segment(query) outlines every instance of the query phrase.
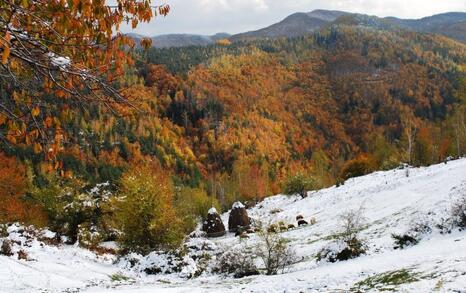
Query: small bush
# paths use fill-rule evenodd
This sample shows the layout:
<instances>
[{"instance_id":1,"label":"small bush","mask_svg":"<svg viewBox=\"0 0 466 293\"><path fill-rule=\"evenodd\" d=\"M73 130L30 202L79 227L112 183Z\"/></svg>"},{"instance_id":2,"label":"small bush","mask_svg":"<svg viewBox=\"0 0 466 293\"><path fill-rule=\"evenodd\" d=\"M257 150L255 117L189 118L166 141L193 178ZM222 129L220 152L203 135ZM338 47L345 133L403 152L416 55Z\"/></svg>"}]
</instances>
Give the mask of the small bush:
<instances>
[{"instance_id":1,"label":"small bush","mask_svg":"<svg viewBox=\"0 0 466 293\"><path fill-rule=\"evenodd\" d=\"M362 154L357 157L356 158L345 163L343 167L340 175L342 179L346 180L350 178L362 176L367 174L373 171L374 169L374 164L373 159L368 156L370 155Z\"/></svg>"},{"instance_id":2,"label":"small bush","mask_svg":"<svg viewBox=\"0 0 466 293\"><path fill-rule=\"evenodd\" d=\"M289 195L293 195L298 194L303 198L307 197L307 191L313 190L317 188L317 182L315 178L301 174L302 173L298 173L293 176L287 178L284 184L283 190L284 194Z\"/></svg>"},{"instance_id":3,"label":"small bush","mask_svg":"<svg viewBox=\"0 0 466 293\"><path fill-rule=\"evenodd\" d=\"M462 229L466 229L466 191L465 191L462 196L460 196L452 206L451 210L451 214L453 225Z\"/></svg>"},{"instance_id":4,"label":"small bush","mask_svg":"<svg viewBox=\"0 0 466 293\"><path fill-rule=\"evenodd\" d=\"M84 223L80 225L79 224L78 229L77 238L80 246L90 249L96 249L99 245L104 239L104 236L99 232L97 227L92 225L89 223Z\"/></svg>"},{"instance_id":5,"label":"small bush","mask_svg":"<svg viewBox=\"0 0 466 293\"><path fill-rule=\"evenodd\" d=\"M333 263L339 261L344 261L358 257L366 252L366 245L360 239L355 238L348 241L337 240L337 241L332 243L318 252L316 256L317 261L325 260Z\"/></svg>"},{"instance_id":6,"label":"small bush","mask_svg":"<svg viewBox=\"0 0 466 293\"><path fill-rule=\"evenodd\" d=\"M297 260L296 252L290 248L286 239L282 237L278 234L274 232L265 231L261 231L258 233L260 240L256 249L255 253L259 258L263 262L265 269L267 275L275 275L279 272L284 272L285 269L296 262Z\"/></svg>"},{"instance_id":7,"label":"small bush","mask_svg":"<svg viewBox=\"0 0 466 293\"><path fill-rule=\"evenodd\" d=\"M396 234L392 234L392 238L394 239L395 245L394 249L403 249L403 248L415 245L419 242L417 239L410 235L406 234L400 235Z\"/></svg>"},{"instance_id":8,"label":"small bush","mask_svg":"<svg viewBox=\"0 0 466 293\"><path fill-rule=\"evenodd\" d=\"M47 214L49 221L49 227L60 234L69 237L71 243L75 242L79 239L80 226L84 224L98 227L99 231L102 235L102 239L106 238L107 232L112 233L102 227L110 227L104 223L104 216L103 206L105 206L111 197L110 186L108 183L98 184L91 189L87 188L80 180L65 180L52 176L47 176L48 183L46 187L40 188L35 187L31 189L31 196L41 204Z\"/></svg>"},{"instance_id":9,"label":"small bush","mask_svg":"<svg viewBox=\"0 0 466 293\"><path fill-rule=\"evenodd\" d=\"M362 207L358 209L347 211L339 216L341 228L336 235L336 240L317 253L316 257L318 261L324 260L324 259L330 262L343 261L358 257L366 252L366 245L364 241L359 238L359 233L364 227L365 219L363 215L363 209Z\"/></svg>"},{"instance_id":10,"label":"small bush","mask_svg":"<svg viewBox=\"0 0 466 293\"><path fill-rule=\"evenodd\" d=\"M260 274L254 262L256 257L253 252L252 249L244 245L240 248L232 249L228 249L223 252L218 258L214 270L214 272L225 274L232 275L236 278L240 278L248 276Z\"/></svg>"},{"instance_id":11,"label":"small bush","mask_svg":"<svg viewBox=\"0 0 466 293\"><path fill-rule=\"evenodd\" d=\"M363 207L342 213L339 217L341 228L339 238L346 242L350 242L357 238L360 231L364 229L364 224L366 220L364 216L364 211Z\"/></svg>"},{"instance_id":12,"label":"small bush","mask_svg":"<svg viewBox=\"0 0 466 293\"><path fill-rule=\"evenodd\" d=\"M432 229L433 223L430 215L426 215L411 222L409 229L405 232L401 234L392 234L392 238L394 239L394 249L403 249L410 246L417 245L425 235L431 233Z\"/></svg>"},{"instance_id":13,"label":"small bush","mask_svg":"<svg viewBox=\"0 0 466 293\"><path fill-rule=\"evenodd\" d=\"M114 200L114 220L122 233L118 241L125 250L146 254L153 250L162 249L172 249L178 247L184 238L184 230L183 221L177 216L176 211L173 205L173 188L169 178L158 166L146 166L131 170L125 173L120 181L121 188L118 198Z\"/></svg>"}]
</instances>

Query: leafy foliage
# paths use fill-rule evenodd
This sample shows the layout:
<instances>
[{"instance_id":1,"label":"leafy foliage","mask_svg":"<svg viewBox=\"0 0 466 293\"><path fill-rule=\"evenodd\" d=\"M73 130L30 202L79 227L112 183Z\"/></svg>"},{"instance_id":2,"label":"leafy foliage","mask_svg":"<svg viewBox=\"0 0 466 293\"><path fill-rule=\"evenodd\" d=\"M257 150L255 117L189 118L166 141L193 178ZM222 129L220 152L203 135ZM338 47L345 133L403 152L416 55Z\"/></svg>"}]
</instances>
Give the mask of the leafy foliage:
<instances>
[{"instance_id":1,"label":"leafy foliage","mask_svg":"<svg viewBox=\"0 0 466 293\"><path fill-rule=\"evenodd\" d=\"M74 1L44 0L23 1L9 0L0 2L0 46L2 58L0 66L2 95L0 99L2 106L0 110L1 124L5 126L6 139L14 144L21 143L34 146L35 152L40 152L43 146L47 146L48 156L54 157L61 148L66 133L63 132L61 112L77 106L84 107L93 102L100 103L111 108L117 107L116 103L130 103L117 88L119 76L123 75L126 64L134 64L131 55L127 49L134 46L134 42L120 32L120 23L129 21L134 29L140 22L149 22L154 16L153 7L157 13L165 15L169 12L169 6L152 7L150 1L135 1L117 0L114 6L110 6L104 1L78 0ZM47 111L50 106L59 108L56 112ZM147 40L143 40L142 45L147 47Z\"/></svg>"},{"instance_id":2,"label":"leafy foliage","mask_svg":"<svg viewBox=\"0 0 466 293\"><path fill-rule=\"evenodd\" d=\"M208 210L212 208L221 209L217 199L212 197L208 196L205 190L199 188L179 187L175 192L174 205L177 210L178 216L182 218L184 223L186 227L185 232L189 233L195 228L199 220L199 219L203 219L208 215Z\"/></svg>"},{"instance_id":3,"label":"leafy foliage","mask_svg":"<svg viewBox=\"0 0 466 293\"><path fill-rule=\"evenodd\" d=\"M143 166L127 171L123 176L120 182L121 188L119 192L119 196L113 203L113 207L115 214L114 220L117 226L121 230L122 236L118 239L123 248L145 254L158 249L176 248L184 238L184 229L182 220L177 216L176 211L173 205L173 187L168 178L160 168L148 165L150 166Z\"/></svg>"},{"instance_id":4,"label":"leafy foliage","mask_svg":"<svg viewBox=\"0 0 466 293\"><path fill-rule=\"evenodd\" d=\"M374 170L374 165L372 161L371 162L371 158L366 155L362 154L356 158L347 162L343 165L341 173L341 177L346 180L350 178L362 176L367 174Z\"/></svg>"},{"instance_id":5,"label":"leafy foliage","mask_svg":"<svg viewBox=\"0 0 466 293\"><path fill-rule=\"evenodd\" d=\"M297 174L293 176L291 176L285 181L284 188L284 193L288 195L292 195L297 194L304 198L307 197L307 192L316 189L317 185L316 181L313 177L305 176L300 173Z\"/></svg>"},{"instance_id":6,"label":"leafy foliage","mask_svg":"<svg viewBox=\"0 0 466 293\"><path fill-rule=\"evenodd\" d=\"M34 224L38 226L44 226L46 223L46 217L40 206L32 199L26 196L28 181L26 175L26 167L22 165L13 157L8 157L1 153L0 154L0 223L17 222L22 222L28 224Z\"/></svg>"}]
</instances>

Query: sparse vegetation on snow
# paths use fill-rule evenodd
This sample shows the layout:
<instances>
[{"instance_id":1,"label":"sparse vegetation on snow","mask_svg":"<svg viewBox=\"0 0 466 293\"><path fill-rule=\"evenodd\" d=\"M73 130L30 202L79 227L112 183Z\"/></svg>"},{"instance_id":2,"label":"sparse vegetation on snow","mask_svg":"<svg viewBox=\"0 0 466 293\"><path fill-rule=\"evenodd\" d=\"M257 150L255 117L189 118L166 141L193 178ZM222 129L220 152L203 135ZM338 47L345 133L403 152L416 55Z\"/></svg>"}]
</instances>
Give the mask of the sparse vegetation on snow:
<instances>
[{"instance_id":1,"label":"sparse vegetation on snow","mask_svg":"<svg viewBox=\"0 0 466 293\"><path fill-rule=\"evenodd\" d=\"M426 292L436 290L454 291L463 289L466 284L466 235L457 218L465 190L466 158L430 167L410 168L410 177L405 177L405 170L401 169L373 173L363 177L350 179L342 186L329 188L313 192L312 196L303 199L300 195L270 197L246 211L251 219L251 231L237 236L232 232L218 238L206 238L200 226L185 241L182 247L171 252L154 251L146 255L134 253L120 257L109 253L109 248L115 248L115 243L105 243L106 250L89 251L78 247L63 244L54 232L15 225L3 226L0 240L3 253L0 257L0 287L4 292L19 291L25 288L36 288L28 291L59 291L106 292L117 288L132 292L171 291L213 291L238 292L246 289L261 292L343 290L352 292L389 290ZM337 247L336 254L354 246L355 238L364 246L364 253L351 254L334 262L316 261L315 256L326 247ZM311 224L288 228L299 219L310 220L317 220ZM226 226L230 214L225 212L220 218ZM277 230L266 231L274 224ZM261 228L259 223L271 223Z\"/></svg>"}]
</instances>

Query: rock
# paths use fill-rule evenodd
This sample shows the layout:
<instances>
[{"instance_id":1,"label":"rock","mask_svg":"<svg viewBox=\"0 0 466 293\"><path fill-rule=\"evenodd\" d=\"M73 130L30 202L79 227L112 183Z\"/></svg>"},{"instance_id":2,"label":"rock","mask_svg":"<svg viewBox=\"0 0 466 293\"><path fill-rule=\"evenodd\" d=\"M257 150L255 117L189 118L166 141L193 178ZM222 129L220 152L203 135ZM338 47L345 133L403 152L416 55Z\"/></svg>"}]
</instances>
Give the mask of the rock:
<instances>
[{"instance_id":1,"label":"rock","mask_svg":"<svg viewBox=\"0 0 466 293\"><path fill-rule=\"evenodd\" d=\"M303 219L305 218L301 215L297 215L299 216L296 216L296 220L298 221Z\"/></svg>"},{"instance_id":2,"label":"rock","mask_svg":"<svg viewBox=\"0 0 466 293\"><path fill-rule=\"evenodd\" d=\"M289 224L287 228L288 228L288 230L296 228L295 227L295 225L291 224Z\"/></svg>"},{"instance_id":3,"label":"rock","mask_svg":"<svg viewBox=\"0 0 466 293\"><path fill-rule=\"evenodd\" d=\"M235 232L240 228L245 229L249 229L250 227L250 220L247 213L245 206L241 203L239 202L235 202L232 207L229 217L228 226L230 232Z\"/></svg>"},{"instance_id":4,"label":"rock","mask_svg":"<svg viewBox=\"0 0 466 293\"><path fill-rule=\"evenodd\" d=\"M226 234L226 232L225 227L222 221L220 216L215 208L211 208L208 212L208 213L207 217L203 224L202 230L207 234L207 237L220 237Z\"/></svg>"},{"instance_id":5,"label":"rock","mask_svg":"<svg viewBox=\"0 0 466 293\"><path fill-rule=\"evenodd\" d=\"M302 219L300 220L298 220L298 226L308 225L308 222Z\"/></svg>"}]
</instances>

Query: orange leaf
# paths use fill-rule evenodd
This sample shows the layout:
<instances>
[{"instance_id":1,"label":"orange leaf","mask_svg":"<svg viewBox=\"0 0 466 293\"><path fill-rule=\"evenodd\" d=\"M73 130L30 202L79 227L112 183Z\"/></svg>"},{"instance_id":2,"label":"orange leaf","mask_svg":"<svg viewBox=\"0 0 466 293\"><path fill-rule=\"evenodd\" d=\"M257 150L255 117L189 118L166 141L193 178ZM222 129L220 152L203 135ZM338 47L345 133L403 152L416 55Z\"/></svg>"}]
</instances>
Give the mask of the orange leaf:
<instances>
[{"instance_id":1,"label":"orange leaf","mask_svg":"<svg viewBox=\"0 0 466 293\"><path fill-rule=\"evenodd\" d=\"M44 122L46 123L44 123L47 128L50 128L53 124L53 119L51 117L47 117Z\"/></svg>"},{"instance_id":2,"label":"orange leaf","mask_svg":"<svg viewBox=\"0 0 466 293\"><path fill-rule=\"evenodd\" d=\"M10 48L8 44L6 44L4 50L3 49L2 60L2 64L6 64L10 55Z\"/></svg>"},{"instance_id":3,"label":"orange leaf","mask_svg":"<svg viewBox=\"0 0 466 293\"><path fill-rule=\"evenodd\" d=\"M38 154L39 153L42 151L42 146L40 144L36 143L34 145L34 153Z\"/></svg>"},{"instance_id":4,"label":"orange leaf","mask_svg":"<svg viewBox=\"0 0 466 293\"><path fill-rule=\"evenodd\" d=\"M7 119L8 118L0 113L0 126L6 123Z\"/></svg>"}]
</instances>

